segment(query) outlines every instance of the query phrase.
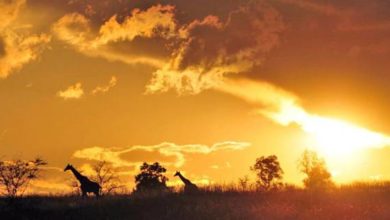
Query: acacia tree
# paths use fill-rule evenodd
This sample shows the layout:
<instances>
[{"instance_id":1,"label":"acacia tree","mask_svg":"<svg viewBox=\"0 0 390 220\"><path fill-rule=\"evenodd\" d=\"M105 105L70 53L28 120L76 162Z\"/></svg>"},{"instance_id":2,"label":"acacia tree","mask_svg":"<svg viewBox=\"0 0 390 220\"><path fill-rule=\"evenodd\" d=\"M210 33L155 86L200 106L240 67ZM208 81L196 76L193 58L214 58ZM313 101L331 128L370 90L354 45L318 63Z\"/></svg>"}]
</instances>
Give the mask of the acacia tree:
<instances>
[{"instance_id":1,"label":"acacia tree","mask_svg":"<svg viewBox=\"0 0 390 220\"><path fill-rule=\"evenodd\" d=\"M124 185L122 185L116 171L112 166L111 164L106 161L102 160L103 161L98 161L92 168L94 172L94 174L92 178L93 179L102 187L102 193L104 194L108 194L113 193L119 190L124 188Z\"/></svg>"},{"instance_id":2,"label":"acacia tree","mask_svg":"<svg viewBox=\"0 0 390 220\"><path fill-rule=\"evenodd\" d=\"M264 190L268 190L272 188L278 188L281 184L282 177L283 173L283 171L278 160L277 156L273 155L266 157L263 156L259 158L257 158L255 164L249 169L254 172L258 178L256 182L260 188Z\"/></svg>"},{"instance_id":3,"label":"acacia tree","mask_svg":"<svg viewBox=\"0 0 390 220\"><path fill-rule=\"evenodd\" d=\"M301 159L299 161L299 167L301 172L307 176L303 180L305 187L309 189L325 189L333 186L334 185L332 181L330 172L327 169L326 165L325 160L319 157L315 151L305 150L302 155Z\"/></svg>"},{"instance_id":4,"label":"acacia tree","mask_svg":"<svg viewBox=\"0 0 390 220\"><path fill-rule=\"evenodd\" d=\"M137 191L142 191L155 190L159 191L167 189L166 182L168 179L164 174L167 170L157 162L150 164L144 162L142 166L140 168L140 173L135 176L136 190Z\"/></svg>"},{"instance_id":5,"label":"acacia tree","mask_svg":"<svg viewBox=\"0 0 390 220\"><path fill-rule=\"evenodd\" d=\"M18 160L10 161L0 161L0 184L4 190L7 197L11 198L15 198L18 196L22 196L24 192L28 186L31 180L38 178L38 175L41 170L41 166L47 165L47 162L39 158L31 161Z\"/></svg>"}]
</instances>

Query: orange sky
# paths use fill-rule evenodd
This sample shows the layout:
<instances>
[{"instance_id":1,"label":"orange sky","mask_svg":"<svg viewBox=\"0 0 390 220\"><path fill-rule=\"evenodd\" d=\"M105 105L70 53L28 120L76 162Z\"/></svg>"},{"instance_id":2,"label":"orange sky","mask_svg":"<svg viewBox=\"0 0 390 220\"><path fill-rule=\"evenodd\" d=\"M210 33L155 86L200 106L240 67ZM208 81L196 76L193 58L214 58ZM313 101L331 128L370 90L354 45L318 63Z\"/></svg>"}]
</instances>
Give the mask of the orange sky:
<instances>
[{"instance_id":1,"label":"orange sky","mask_svg":"<svg viewBox=\"0 0 390 220\"><path fill-rule=\"evenodd\" d=\"M285 182L299 183L302 178L297 169L297 161L304 148L313 148L324 156L335 180L342 183L357 180L389 179L390 167L388 160L390 137L389 115L390 107L389 92L390 19L388 11L390 4L380 0L366 1L353 0L339 1L316 0L200 1L192 2L181 0L160 1L152 0L138 1L46 0L12 0L0 2L0 156L4 158L32 158L38 155L46 159L50 166L44 173L37 192L56 192L67 185L72 176L61 171L68 161L88 173L88 167L101 157L109 161L120 170L124 181L131 185L139 163L161 161L168 169L171 182L177 180L171 175L179 169L197 183L228 183L250 173L249 166L261 155L277 154L285 173Z\"/></svg>"}]
</instances>

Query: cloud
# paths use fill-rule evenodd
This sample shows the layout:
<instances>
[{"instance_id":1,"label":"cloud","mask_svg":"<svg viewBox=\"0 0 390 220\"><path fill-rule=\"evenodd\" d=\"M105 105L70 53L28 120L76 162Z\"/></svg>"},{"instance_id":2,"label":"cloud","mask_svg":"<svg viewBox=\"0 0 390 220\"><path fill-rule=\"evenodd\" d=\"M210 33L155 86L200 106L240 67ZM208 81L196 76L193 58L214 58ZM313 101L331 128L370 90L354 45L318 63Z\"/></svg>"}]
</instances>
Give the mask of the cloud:
<instances>
[{"instance_id":1,"label":"cloud","mask_svg":"<svg viewBox=\"0 0 390 220\"><path fill-rule=\"evenodd\" d=\"M262 64L268 52L277 46L279 42L279 35L284 29L284 25L281 17L277 11L269 5L261 1L254 3L250 3L231 12L226 20L222 21L219 17L210 15L201 20L196 20L185 26L180 29L180 35L183 39L180 45L175 49L171 58L163 67L155 71L152 79L150 83L147 87L147 91L151 93L172 89L176 89L179 93L185 92L194 93L198 93L205 89L212 88L217 84L227 75L242 73L251 70L254 66Z\"/></svg>"},{"instance_id":2,"label":"cloud","mask_svg":"<svg viewBox=\"0 0 390 220\"><path fill-rule=\"evenodd\" d=\"M146 54L126 53L121 53L115 50L114 44L120 42L132 42L139 38L146 39L157 38L167 40L176 35L176 24L174 20L174 7L169 5L155 5L144 11L137 9L132 10L129 16L123 18L121 23L118 21L118 17L114 15L100 26L97 32L93 31L92 22L84 15L77 13L73 13L65 15L54 24L52 30L56 37L60 40L70 45L78 51L88 56L95 57L102 57L114 61L119 61L130 64L143 63L154 66L161 66L163 62L158 58Z\"/></svg>"},{"instance_id":3,"label":"cloud","mask_svg":"<svg viewBox=\"0 0 390 220\"><path fill-rule=\"evenodd\" d=\"M251 145L251 143L230 141L225 142L217 143L211 146L196 144L183 145L179 145L172 143L166 142L156 145L145 146L139 145L121 148L114 147L110 148L106 148L97 146L83 149L78 151L74 152L73 157L81 159L94 160L104 160L111 163L115 166L118 167L137 166L144 161L129 161L122 158L123 155L130 152L140 151L149 152L157 152L163 156L167 157L172 156L176 158L173 163L166 163L164 164L173 165L179 167L183 166L186 160L184 155L191 154L208 154L219 151L232 151L245 149Z\"/></svg>"},{"instance_id":4,"label":"cloud","mask_svg":"<svg viewBox=\"0 0 390 220\"><path fill-rule=\"evenodd\" d=\"M111 42L123 41L124 40L131 41L137 37L143 37L150 38L158 36L163 38L168 39L176 35L176 24L174 21L173 6L169 5L161 6L163 5L157 5L151 7L144 11L142 11L139 9L135 9L132 11L130 16L126 17L122 23L117 22L117 15L112 17L100 27L99 36L96 40L95 44L100 45L105 45Z\"/></svg>"},{"instance_id":5,"label":"cloud","mask_svg":"<svg viewBox=\"0 0 390 220\"><path fill-rule=\"evenodd\" d=\"M1 1L0 4L0 11L3 13L0 13L0 30L2 30L8 27L17 17L21 8L25 5L26 1L27 0L11 0L7 1Z\"/></svg>"},{"instance_id":6,"label":"cloud","mask_svg":"<svg viewBox=\"0 0 390 220\"><path fill-rule=\"evenodd\" d=\"M230 169L231 167L231 166L230 162L226 162L223 164L219 164L221 165L215 164L210 166L210 168L218 170L219 169Z\"/></svg>"},{"instance_id":7,"label":"cloud","mask_svg":"<svg viewBox=\"0 0 390 220\"><path fill-rule=\"evenodd\" d=\"M71 99L80 99L84 94L84 90L82 89L82 85L81 83L77 83L74 85L69 86L66 90L65 90L57 92L57 96L58 96L66 100Z\"/></svg>"},{"instance_id":8,"label":"cloud","mask_svg":"<svg viewBox=\"0 0 390 220\"><path fill-rule=\"evenodd\" d=\"M115 87L117 83L117 78L114 76L113 75L107 85L103 86L98 86L94 89L93 89L91 93L94 95L98 94L99 93L104 93L108 92L111 88Z\"/></svg>"},{"instance_id":9,"label":"cloud","mask_svg":"<svg viewBox=\"0 0 390 220\"><path fill-rule=\"evenodd\" d=\"M1 23L0 26L0 78L5 78L15 71L19 70L24 65L37 59L44 49L46 45L50 40L50 36L44 34L36 35L25 33L20 33L13 24L18 15L21 8L25 4L25 0L10 0L12 1L0 2L0 9L1 13L0 18Z\"/></svg>"},{"instance_id":10,"label":"cloud","mask_svg":"<svg viewBox=\"0 0 390 220\"><path fill-rule=\"evenodd\" d=\"M83 87L82 89L82 84L83 83L79 82L75 84L68 87L67 89L58 91L57 96L62 98L66 100L71 99L78 99L82 98L85 94ZM93 95L99 94L100 93L104 93L108 92L111 88L115 87L117 83L117 78L113 75L107 85L95 87L90 93Z\"/></svg>"},{"instance_id":11,"label":"cloud","mask_svg":"<svg viewBox=\"0 0 390 220\"><path fill-rule=\"evenodd\" d=\"M0 54L0 78L5 78L9 76L13 72L20 69L24 65L28 63L37 59L42 52L45 47L45 44L50 41L50 37L44 34L40 35L34 35L25 37L17 34L11 31L4 31L0 36L4 42L0 47L3 52L2 57Z\"/></svg>"},{"instance_id":12,"label":"cloud","mask_svg":"<svg viewBox=\"0 0 390 220\"><path fill-rule=\"evenodd\" d=\"M227 13L227 17L222 19L216 15L210 15L184 23L177 19L175 7L171 5L155 5L143 10L137 8L132 10L129 16L119 18L118 15L114 15L100 25L97 25L84 15L77 13L66 14L54 24L52 30L58 39L70 45L78 51L88 56L97 57L102 57L109 60L125 62L129 64L142 63L150 65L156 68L153 77L147 87L147 92L151 93L158 92L164 92L173 89L179 92L198 93L203 90L211 88L227 75L242 73L250 70L255 66L262 64L268 52L279 44L279 35L285 28L280 14L269 4L264 1L249 2ZM155 51L148 47L148 43L164 49ZM143 51L135 47L135 43L144 45ZM127 52L123 52L124 48L130 48ZM148 50L153 52L143 52Z\"/></svg>"},{"instance_id":13,"label":"cloud","mask_svg":"<svg viewBox=\"0 0 390 220\"><path fill-rule=\"evenodd\" d=\"M268 111L279 111L284 106L299 106L300 99L296 95L274 85L270 83L262 81L255 81L247 79L237 79L233 80L226 79L217 87L215 87L216 90L238 97L248 102L256 105Z\"/></svg>"}]
</instances>

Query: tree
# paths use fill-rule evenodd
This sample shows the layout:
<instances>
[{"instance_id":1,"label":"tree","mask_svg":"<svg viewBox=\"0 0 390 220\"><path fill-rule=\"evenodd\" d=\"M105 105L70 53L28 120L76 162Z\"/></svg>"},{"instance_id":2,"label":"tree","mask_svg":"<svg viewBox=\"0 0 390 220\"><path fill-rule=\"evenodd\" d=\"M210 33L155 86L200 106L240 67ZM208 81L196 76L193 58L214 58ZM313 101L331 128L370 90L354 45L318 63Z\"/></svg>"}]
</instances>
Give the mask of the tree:
<instances>
[{"instance_id":1,"label":"tree","mask_svg":"<svg viewBox=\"0 0 390 220\"><path fill-rule=\"evenodd\" d=\"M28 186L31 180L38 178L38 175L41 170L41 167L48 164L43 160L37 157L37 159L30 161L17 160L11 161L0 161L0 184L4 189L6 196L10 198L15 198L18 196L22 196L24 192Z\"/></svg>"},{"instance_id":2,"label":"tree","mask_svg":"<svg viewBox=\"0 0 390 220\"><path fill-rule=\"evenodd\" d=\"M116 173L115 169L107 161L101 160L96 163L92 168L94 172L94 174L91 178L98 183L102 188L102 193L104 194L108 194L113 193L118 190L124 188L124 187L121 183L119 177Z\"/></svg>"},{"instance_id":3,"label":"tree","mask_svg":"<svg viewBox=\"0 0 390 220\"><path fill-rule=\"evenodd\" d=\"M278 160L277 156L273 155L266 157L263 156L259 158L257 158L255 164L251 167L249 168L255 173L258 178L259 179L255 182L264 190L268 190L272 188L277 188L281 185L280 180L282 179L283 171Z\"/></svg>"},{"instance_id":4,"label":"tree","mask_svg":"<svg viewBox=\"0 0 390 220\"><path fill-rule=\"evenodd\" d=\"M299 165L300 171L306 175L303 181L306 188L311 189L323 189L328 188L334 185L331 179L331 175L326 166L324 159L320 158L315 151L305 150L302 155L301 160L300 158Z\"/></svg>"},{"instance_id":5,"label":"tree","mask_svg":"<svg viewBox=\"0 0 390 220\"><path fill-rule=\"evenodd\" d=\"M137 191L142 191L155 190L159 191L167 189L166 182L168 179L164 174L167 170L163 167L157 162L150 164L144 162L142 166L140 168L140 172L139 174L135 176L136 190Z\"/></svg>"}]
</instances>

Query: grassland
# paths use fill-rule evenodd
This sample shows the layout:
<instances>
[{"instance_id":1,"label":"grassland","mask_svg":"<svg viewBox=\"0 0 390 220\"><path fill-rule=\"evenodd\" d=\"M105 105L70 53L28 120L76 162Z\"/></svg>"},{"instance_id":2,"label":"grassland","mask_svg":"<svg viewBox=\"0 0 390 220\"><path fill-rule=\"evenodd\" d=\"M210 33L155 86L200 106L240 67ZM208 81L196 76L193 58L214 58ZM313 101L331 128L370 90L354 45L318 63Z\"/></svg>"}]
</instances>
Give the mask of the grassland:
<instances>
[{"instance_id":1,"label":"grassland","mask_svg":"<svg viewBox=\"0 0 390 220\"><path fill-rule=\"evenodd\" d=\"M345 185L327 192L319 191L311 191L294 188L290 188L278 191L267 192L244 191L233 189L213 188L205 189L200 193L189 195L181 193L168 193L161 195L126 195L106 196L99 199L89 198L84 200L75 196L30 196L19 199L9 205L6 199L0 199L0 219L133 219L244 219L331 219L335 220L342 219L390 219L390 183L371 184L361 183L362 184Z\"/></svg>"}]
</instances>

